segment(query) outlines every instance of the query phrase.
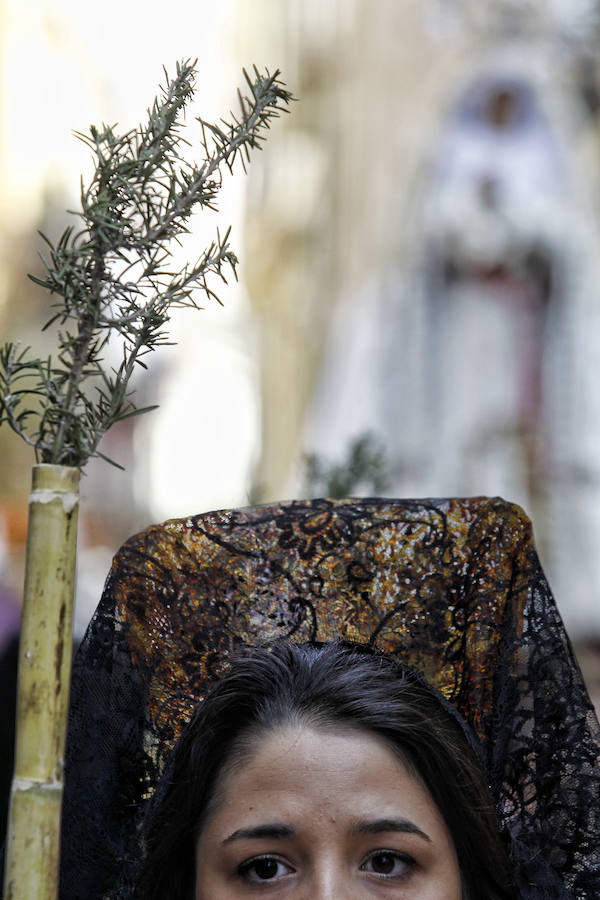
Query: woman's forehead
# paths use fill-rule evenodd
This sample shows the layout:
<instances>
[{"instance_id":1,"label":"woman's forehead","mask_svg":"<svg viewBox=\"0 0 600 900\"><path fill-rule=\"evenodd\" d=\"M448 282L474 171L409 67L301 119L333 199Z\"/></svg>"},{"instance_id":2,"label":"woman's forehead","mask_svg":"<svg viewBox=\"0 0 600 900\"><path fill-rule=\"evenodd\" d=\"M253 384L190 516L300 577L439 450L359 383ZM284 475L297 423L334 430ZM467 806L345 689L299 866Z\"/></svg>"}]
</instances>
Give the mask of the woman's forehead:
<instances>
[{"instance_id":1,"label":"woman's forehead","mask_svg":"<svg viewBox=\"0 0 600 900\"><path fill-rule=\"evenodd\" d=\"M356 820L373 815L406 818L417 817L424 830L438 827L443 819L429 793L420 780L414 776L384 739L360 729L289 725L275 730L257 740L243 765L230 769L221 780L213 816L225 827L241 816L249 821L277 812L299 822L333 816L346 827L351 827Z\"/></svg>"}]
</instances>

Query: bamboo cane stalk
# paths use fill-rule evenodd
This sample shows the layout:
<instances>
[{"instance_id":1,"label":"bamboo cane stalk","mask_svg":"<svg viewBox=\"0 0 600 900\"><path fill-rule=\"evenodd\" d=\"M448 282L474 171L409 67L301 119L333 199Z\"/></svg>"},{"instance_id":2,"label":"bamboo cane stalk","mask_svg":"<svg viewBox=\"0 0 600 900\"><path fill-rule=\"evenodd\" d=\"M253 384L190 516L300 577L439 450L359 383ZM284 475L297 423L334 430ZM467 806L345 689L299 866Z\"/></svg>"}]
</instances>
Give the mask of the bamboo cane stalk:
<instances>
[{"instance_id":1,"label":"bamboo cane stalk","mask_svg":"<svg viewBox=\"0 0 600 900\"><path fill-rule=\"evenodd\" d=\"M60 818L63 784L63 766L72 651L72 630L80 469L63 466L40 464L33 467L29 515L21 636L20 640L15 771L12 785L4 887L4 900L56 900L58 889Z\"/></svg>"}]
</instances>

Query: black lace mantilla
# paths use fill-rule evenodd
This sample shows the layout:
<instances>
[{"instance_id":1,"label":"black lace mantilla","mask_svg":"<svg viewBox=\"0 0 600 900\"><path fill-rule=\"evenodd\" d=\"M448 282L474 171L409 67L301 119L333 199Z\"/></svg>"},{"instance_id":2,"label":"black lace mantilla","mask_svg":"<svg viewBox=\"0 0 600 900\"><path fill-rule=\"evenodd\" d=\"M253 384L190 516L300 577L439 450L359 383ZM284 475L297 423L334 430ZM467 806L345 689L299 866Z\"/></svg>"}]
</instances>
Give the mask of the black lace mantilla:
<instances>
[{"instance_id":1,"label":"black lace mantilla","mask_svg":"<svg viewBox=\"0 0 600 900\"><path fill-rule=\"evenodd\" d=\"M240 648L286 636L298 642L344 639L371 645L417 669L460 713L479 740L488 778L523 899L600 899L600 733L598 723L533 545L530 522L519 508L499 499L473 498L464 500L318 500L205 514L154 526L129 540L116 555L101 601L75 661L68 744L60 900L94 900L115 897L137 855L137 825L170 750L194 708Z\"/></svg>"}]
</instances>

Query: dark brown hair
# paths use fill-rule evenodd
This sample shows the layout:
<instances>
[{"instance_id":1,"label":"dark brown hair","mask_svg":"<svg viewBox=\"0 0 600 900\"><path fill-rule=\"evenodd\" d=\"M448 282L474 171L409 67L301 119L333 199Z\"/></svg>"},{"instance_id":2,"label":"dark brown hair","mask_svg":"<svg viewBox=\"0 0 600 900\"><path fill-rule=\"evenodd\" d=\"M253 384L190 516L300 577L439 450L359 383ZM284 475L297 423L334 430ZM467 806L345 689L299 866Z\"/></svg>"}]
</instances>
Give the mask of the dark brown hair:
<instances>
[{"instance_id":1,"label":"dark brown hair","mask_svg":"<svg viewBox=\"0 0 600 900\"><path fill-rule=\"evenodd\" d=\"M279 642L267 649L254 650L234 663L231 670L202 701L174 749L170 764L149 806L144 825L144 858L133 895L143 900L194 900L196 845L219 778L233 761L238 762L257 739L288 723L311 725L348 725L382 737L427 787L453 838L461 874L464 900L511 900L514 896L509 876L509 864L474 743L458 714L416 674L386 657L363 648L340 643L318 646Z\"/></svg>"}]
</instances>

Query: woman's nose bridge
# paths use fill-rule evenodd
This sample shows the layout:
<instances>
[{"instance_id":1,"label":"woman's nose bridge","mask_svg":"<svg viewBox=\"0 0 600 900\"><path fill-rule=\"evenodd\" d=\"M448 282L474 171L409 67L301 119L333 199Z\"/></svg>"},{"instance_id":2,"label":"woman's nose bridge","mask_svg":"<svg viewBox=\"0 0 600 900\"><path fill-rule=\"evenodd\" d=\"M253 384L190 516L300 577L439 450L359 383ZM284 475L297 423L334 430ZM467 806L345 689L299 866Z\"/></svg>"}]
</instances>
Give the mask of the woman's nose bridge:
<instances>
[{"instance_id":1,"label":"woman's nose bridge","mask_svg":"<svg viewBox=\"0 0 600 900\"><path fill-rule=\"evenodd\" d=\"M361 895L353 873L342 857L334 852L322 852L312 868L309 889L304 900L361 900Z\"/></svg>"}]
</instances>

